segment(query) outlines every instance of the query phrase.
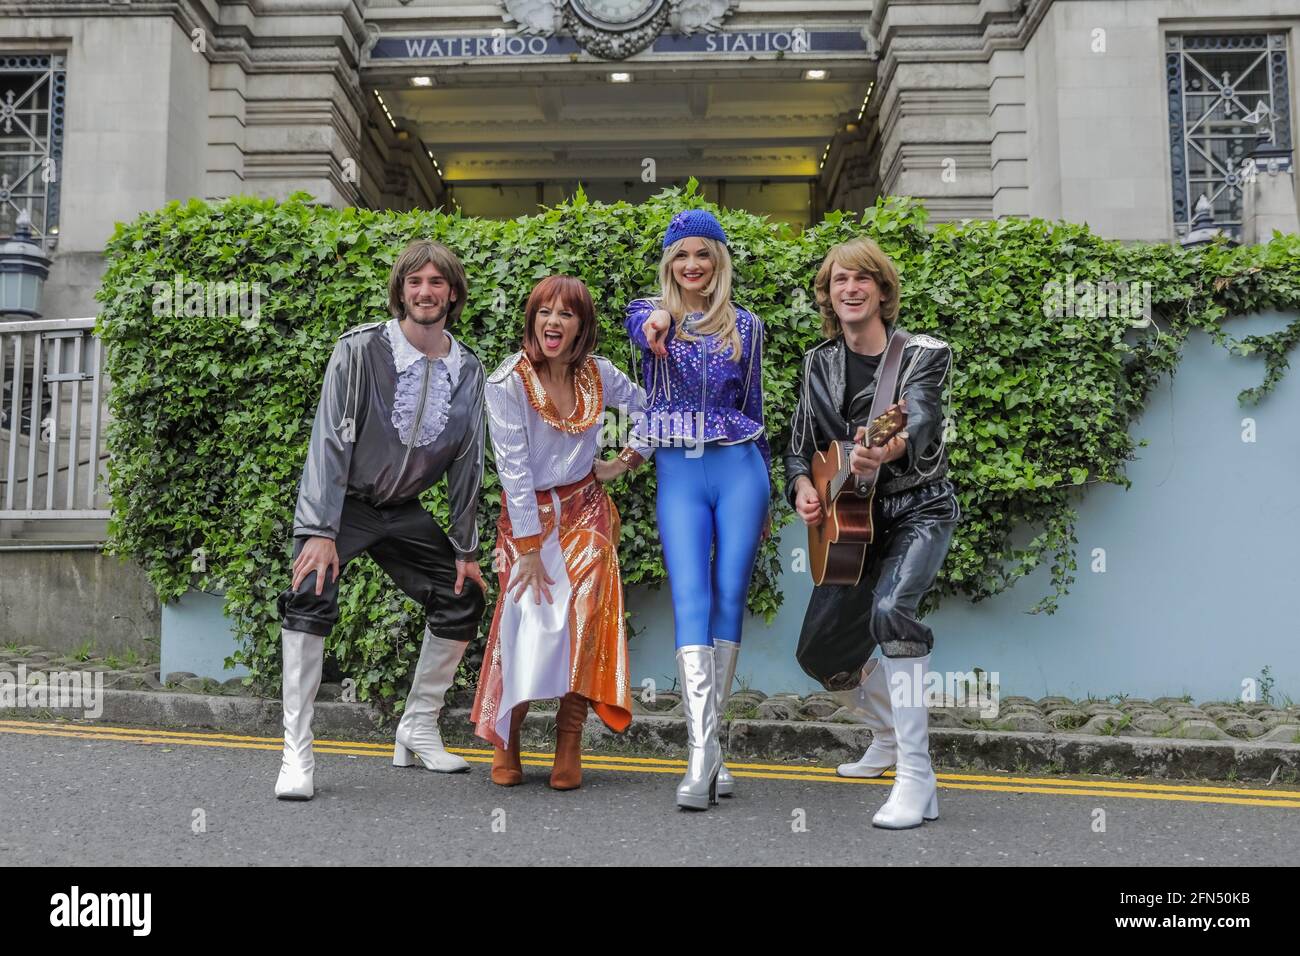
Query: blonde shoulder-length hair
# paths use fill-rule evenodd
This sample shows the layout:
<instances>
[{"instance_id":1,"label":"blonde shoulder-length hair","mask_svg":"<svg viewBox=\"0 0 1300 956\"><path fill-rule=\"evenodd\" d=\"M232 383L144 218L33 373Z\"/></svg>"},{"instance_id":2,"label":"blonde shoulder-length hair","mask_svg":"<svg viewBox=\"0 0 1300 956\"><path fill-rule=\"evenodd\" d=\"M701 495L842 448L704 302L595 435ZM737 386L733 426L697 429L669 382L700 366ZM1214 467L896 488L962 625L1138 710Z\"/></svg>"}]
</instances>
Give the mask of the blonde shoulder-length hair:
<instances>
[{"instance_id":1,"label":"blonde shoulder-length hair","mask_svg":"<svg viewBox=\"0 0 1300 956\"><path fill-rule=\"evenodd\" d=\"M737 326L737 311L731 300L733 273L732 259L725 243L706 237L695 237L703 244L714 264L713 279L704 291L707 306L702 320L688 331L684 325L685 307L683 297L671 265L686 239L677 240L665 249L660 263L659 276L661 307L668 311L677 327L677 338L687 341L694 341L711 336L716 338L716 351L720 352L729 347L731 360L739 362L741 357L741 339Z\"/></svg>"}]
</instances>

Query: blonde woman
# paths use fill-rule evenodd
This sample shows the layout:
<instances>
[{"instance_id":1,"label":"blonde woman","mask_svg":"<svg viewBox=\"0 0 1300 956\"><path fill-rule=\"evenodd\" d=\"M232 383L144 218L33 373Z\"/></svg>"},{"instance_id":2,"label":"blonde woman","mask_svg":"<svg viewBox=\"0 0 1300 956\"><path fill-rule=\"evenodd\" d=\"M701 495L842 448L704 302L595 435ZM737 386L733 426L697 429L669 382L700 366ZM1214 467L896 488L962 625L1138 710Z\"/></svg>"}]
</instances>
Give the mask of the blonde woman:
<instances>
[{"instance_id":1,"label":"blonde woman","mask_svg":"<svg viewBox=\"0 0 1300 956\"><path fill-rule=\"evenodd\" d=\"M678 807L702 811L734 791L734 781L724 766L718 738L719 721L735 671L748 589L759 542L767 532L770 489L770 453L764 426L762 376L763 325L756 317L731 302L732 266L725 233L715 217L704 209L677 213L664 236L659 297L634 301L627 309L626 329L641 351L649 410L648 435L660 447L655 457L658 482L657 514L673 602L678 666L687 723L689 756L687 772L677 789Z\"/></svg>"}]
</instances>

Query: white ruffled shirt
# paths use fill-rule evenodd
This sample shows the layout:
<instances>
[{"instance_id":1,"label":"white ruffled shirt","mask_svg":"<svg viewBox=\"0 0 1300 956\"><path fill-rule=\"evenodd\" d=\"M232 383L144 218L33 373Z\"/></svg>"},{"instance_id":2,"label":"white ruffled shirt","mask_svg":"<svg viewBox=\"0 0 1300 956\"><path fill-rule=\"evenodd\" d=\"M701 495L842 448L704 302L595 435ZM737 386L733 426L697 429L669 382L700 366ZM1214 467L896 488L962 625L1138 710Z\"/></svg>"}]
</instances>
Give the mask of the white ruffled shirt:
<instances>
[{"instance_id":1,"label":"white ruffled shirt","mask_svg":"<svg viewBox=\"0 0 1300 956\"><path fill-rule=\"evenodd\" d=\"M386 323L384 331L390 345L398 378L391 417L391 421L404 444L410 441L416 413L420 406L420 390L425 368L420 362L432 362L424 405L414 446L425 446L436 440L446 426L450 409L452 392L458 380L464 356L458 342L444 330L450 344L448 354L438 360L431 360L407 339L396 317Z\"/></svg>"}]
</instances>

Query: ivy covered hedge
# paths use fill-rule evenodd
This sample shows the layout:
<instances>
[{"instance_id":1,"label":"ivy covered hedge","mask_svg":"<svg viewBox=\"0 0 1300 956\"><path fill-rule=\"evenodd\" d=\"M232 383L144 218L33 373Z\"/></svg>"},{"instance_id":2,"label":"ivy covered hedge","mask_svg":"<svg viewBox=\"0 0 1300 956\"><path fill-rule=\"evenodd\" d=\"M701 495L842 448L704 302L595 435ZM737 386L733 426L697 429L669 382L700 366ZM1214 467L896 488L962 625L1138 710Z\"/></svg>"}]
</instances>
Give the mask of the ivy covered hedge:
<instances>
[{"instance_id":1,"label":"ivy covered hedge","mask_svg":"<svg viewBox=\"0 0 1300 956\"><path fill-rule=\"evenodd\" d=\"M455 334L491 369L520 342L523 303L534 282L557 271L579 276L592 288L601 323L600 351L631 372L632 354L621 324L624 304L654 288L662 234L675 211L705 204L692 183L639 205L590 203L581 195L562 206L507 222L422 211L402 213L319 207L303 194L282 203L252 198L173 204L118 227L107 249L98 331L109 347L111 549L141 561L162 602L194 589L221 590L244 647L236 656L260 681L277 677L279 652L276 596L289 580L293 507L320 382L335 339L349 327L385 318L386 278L396 254L414 237L437 238L458 252L469 271L470 297ZM886 199L860 216L834 214L802 233L743 211L714 209L730 236L737 267L736 300L765 320L768 332L764 371L777 490L785 484L779 454L786 447L802 352L821 339L811 281L828 246L863 233L876 239L898 264L903 287L900 321L908 330L941 336L954 347L948 448L964 515L937 592L981 599L1004 590L1045 560L1052 563L1052 589L1036 606L1051 611L1072 580L1077 487L1098 481L1127 485L1123 467L1136 451L1128 430L1155 382L1175 369L1186 333L1200 327L1232 350L1265 358L1261 384L1240 397L1255 402L1277 383L1300 332L1300 319L1277 334L1233 340L1221 325L1226 318L1269 308L1300 311L1300 236L1277 236L1267 245L1236 248L1221 244L1190 251L1167 245L1124 245L1094 236L1085 226L1036 220L972 221L926 229L926 210L915 200ZM423 616L366 557L351 564L341 579L341 617L329 647L364 699L399 701L418 652ZM623 518L622 563L628 584L664 582L655 520L653 467L613 488ZM157 291L180 282L262 284L257 321L155 307ZM1059 309L1063 286L1112 281L1149 286L1152 323L1075 298ZM777 576L796 556L779 553L775 537L762 547L749 607L770 617L781 603ZM489 452L479 529L490 549L499 507L499 488ZM777 493L773 504L781 525L795 519ZM446 503L439 487L425 502L442 517ZM1012 544L1018 528L1034 532L1026 546Z\"/></svg>"}]
</instances>

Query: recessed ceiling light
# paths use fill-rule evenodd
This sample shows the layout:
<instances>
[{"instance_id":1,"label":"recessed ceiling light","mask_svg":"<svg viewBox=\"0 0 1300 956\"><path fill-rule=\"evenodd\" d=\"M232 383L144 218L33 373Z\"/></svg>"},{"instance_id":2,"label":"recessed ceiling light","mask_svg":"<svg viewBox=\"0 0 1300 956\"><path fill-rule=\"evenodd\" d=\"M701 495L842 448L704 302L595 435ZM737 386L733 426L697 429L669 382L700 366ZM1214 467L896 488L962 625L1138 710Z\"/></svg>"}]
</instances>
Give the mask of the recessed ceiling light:
<instances>
[{"instance_id":1,"label":"recessed ceiling light","mask_svg":"<svg viewBox=\"0 0 1300 956\"><path fill-rule=\"evenodd\" d=\"M611 82L620 83L624 83L631 82L632 77L630 73L626 72L612 72L609 77Z\"/></svg>"},{"instance_id":2,"label":"recessed ceiling light","mask_svg":"<svg viewBox=\"0 0 1300 956\"><path fill-rule=\"evenodd\" d=\"M804 72L803 78L807 80L822 80L826 79L828 75L828 71L821 69L809 69Z\"/></svg>"},{"instance_id":3,"label":"recessed ceiling light","mask_svg":"<svg viewBox=\"0 0 1300 956\"><path fill-rule=\"evenodd\" d=\"M416 76L411 78L411 85L417 87L428 87L432 86L432 78L429 76Z\"/></svg>"},{"instance_id":4,"label":"recessed ceiling light","mask_svg":"<svg viewBox=\"0 0 1300 956\"><path fill-rule=\"evenodd\" d=\"M376 88L374 93L390 124L393 129L397 128L395 121L382 96Z\"/></svg>"},{"instance_id":5,"label":"recessed ceiling light","mask_svg":"<svg viewBox=\"0 0 1300 956\"><path fill-rule=\"evenodd\" d=\"M868 86L867 90L861 105L858 116L859 121L863 119L871 94L874 88L874 80Z\"/></svg>"}]
</instances>

